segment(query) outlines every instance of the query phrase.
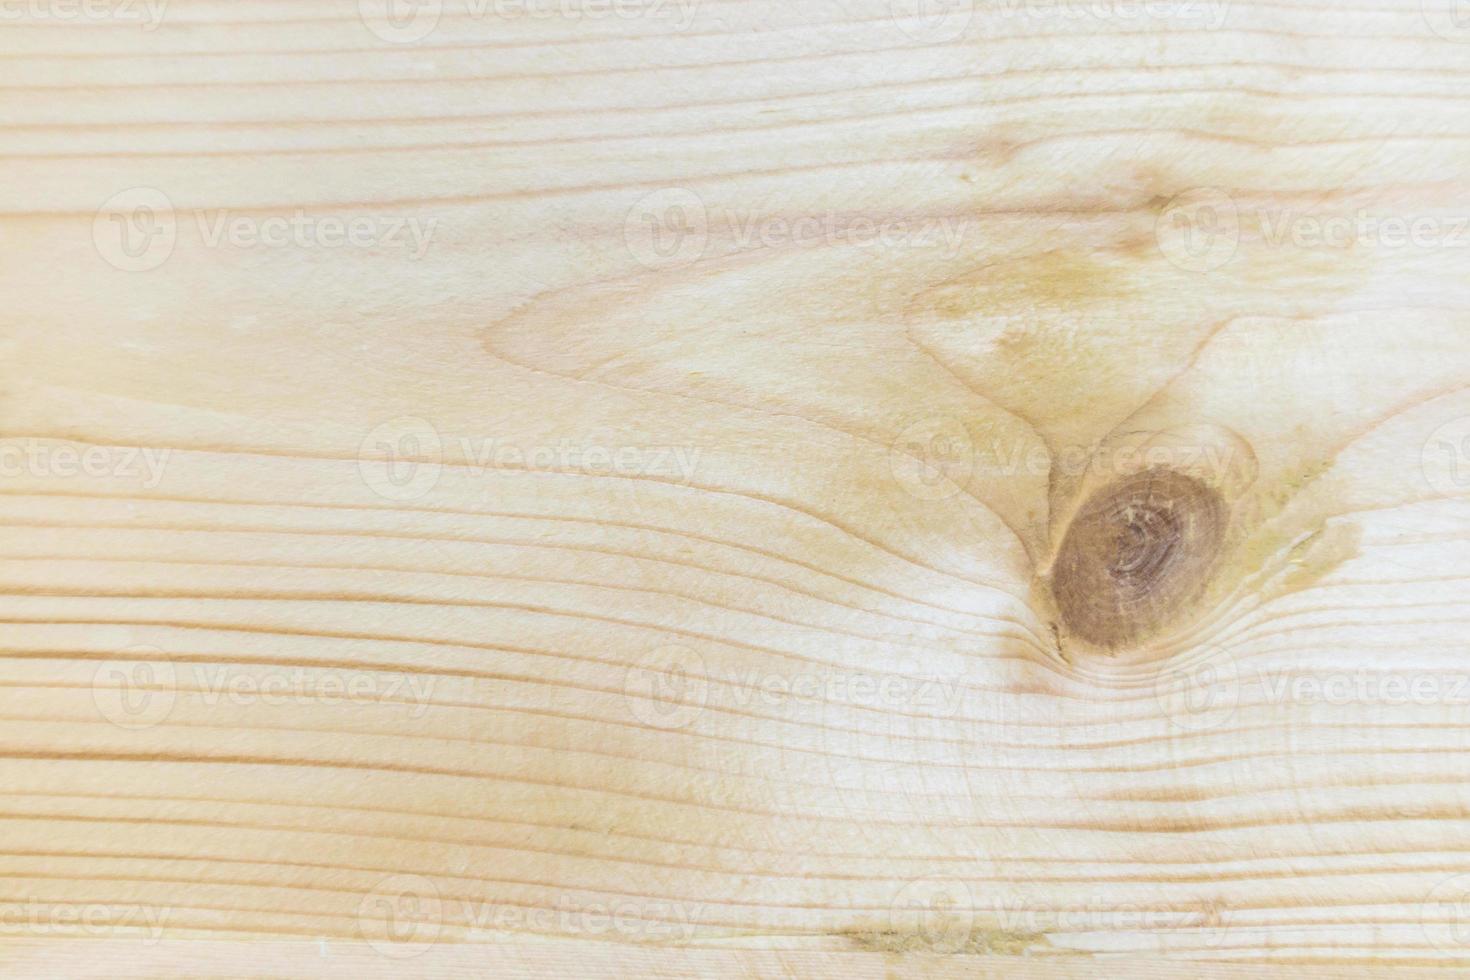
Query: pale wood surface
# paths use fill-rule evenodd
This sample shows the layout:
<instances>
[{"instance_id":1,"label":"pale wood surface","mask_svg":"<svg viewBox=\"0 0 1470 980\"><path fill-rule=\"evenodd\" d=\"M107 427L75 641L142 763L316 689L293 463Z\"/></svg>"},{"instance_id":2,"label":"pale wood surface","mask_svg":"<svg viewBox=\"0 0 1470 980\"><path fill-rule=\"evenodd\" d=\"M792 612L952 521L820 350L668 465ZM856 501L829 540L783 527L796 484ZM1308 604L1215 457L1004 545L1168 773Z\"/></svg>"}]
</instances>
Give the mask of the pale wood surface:
<instances>
[{"instance_id":1,"label":"pale wood surface","mask_svg":"<svg viewBox=\"0 0 1470 980\"><path fill-rule=\"evenodd\" d=\"M925 977L994 980L1090 980L1120 965L1083 958L996 957L970 954L823 952L765 949L737 950L633 947L564 939L553 942L482 944L442 944L409 962L385 957L362 942L291 942L167 941L153 946L127 942L10 942L1 976L98 978L132 980L179 974L202 980L272 977L389 980L406 975L442 980L490 977L514 979L559 976L594 978L636 976L695 978L724 975L776 978L799 976L859 980ZM1145 980L1176 976L1185 970L1198 980L1261 980L1286 974L1281 966L1211 963L1189 963L1151 958L1129 958L1127 975ZM1305 980L1354 980L1383 975L1383 968L1362 965L1290 966L1290 975ZM1409 980L1434 980L1448 975L1442 968L1398 966L1392 975Z\"/></svg>"},{"instance_id":2,"label":"pale wood surface","mask_svg":"<svg viewBox=\"0 0 1470 980\"><path fill-rule=\"evenodd\" d=\"M748 973L1248 976L1223 962L1470 964L1470 710L1465 543L1470 534L1470 15L1418 1L906 5L719 0L538 17L451 1L427 37L337 0L172 0L156 29L96 14L61 21L38 7L0 21L0 465L0 964L17 975L471 975L492 954L504 975ZM1169 573L1120 624L1086 564L1114 537L1082 535L1075 595L1047 579L1073 518L1151 465L1183 472L1192 531L1156 558ZM337 219L359 220L361 241L341 243Z\"/></svg>"},{"instance_id":3,"label":"pale wood surface","mask_svg":"<svg viewBox=\"0 0 1470 980\"><path fill-rule=\"evenodd\" d=\"M1115 961L1101 964L1089 958L1048 958L920 953L897 954L761 949L736 950L639 947L563 939L558 941L487 944L442 944L410 961L387 958L363 942L169 941L150 946L125 941L9 943L2 976L138 979L179 974L202 980L268 977L389 980L408 975L440 980L492 977L512 979L566 976L582 978L747 976L773 979L797 976L858 980L930 977L993 980L1091 980L1121 965ZM1230 963L1183 963L1149 957L1127 959L1127 975L1145 980L1176 976L1185 971L1198 980L1263 980L1286 975L1287 967ZM1305 980L1355 980L1384 975L1381 966L1340 965L1290 966L1290 975ZM1409 980L1436 980L1450 974L1437 967L1397 967L1392 975Z\"/></svg>"}]
</instances>

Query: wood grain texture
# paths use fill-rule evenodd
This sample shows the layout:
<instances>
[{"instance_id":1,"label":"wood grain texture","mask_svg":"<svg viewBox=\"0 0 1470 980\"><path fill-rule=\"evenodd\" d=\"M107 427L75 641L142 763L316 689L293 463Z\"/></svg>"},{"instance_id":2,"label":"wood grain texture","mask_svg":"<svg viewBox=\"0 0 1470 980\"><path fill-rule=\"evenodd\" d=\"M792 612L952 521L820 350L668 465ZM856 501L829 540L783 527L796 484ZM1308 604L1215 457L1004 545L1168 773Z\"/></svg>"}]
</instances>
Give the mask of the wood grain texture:
<instances>
[{"instance_id":1,"label":"wood grain texture","mask_svg":"<svg viewBox=\"0 0 1470 980\"><path fill-rule=\"evenodd\" d=\"M0 4L0 822L0 971L12 975L482 975L677 975L1254 976L1285 969L1323 977L1470 964L1470 571L1470 18L1459 1L1352 2L763 0L422 0L98 0L82 5Z\"/></svg>"}]
</instances>

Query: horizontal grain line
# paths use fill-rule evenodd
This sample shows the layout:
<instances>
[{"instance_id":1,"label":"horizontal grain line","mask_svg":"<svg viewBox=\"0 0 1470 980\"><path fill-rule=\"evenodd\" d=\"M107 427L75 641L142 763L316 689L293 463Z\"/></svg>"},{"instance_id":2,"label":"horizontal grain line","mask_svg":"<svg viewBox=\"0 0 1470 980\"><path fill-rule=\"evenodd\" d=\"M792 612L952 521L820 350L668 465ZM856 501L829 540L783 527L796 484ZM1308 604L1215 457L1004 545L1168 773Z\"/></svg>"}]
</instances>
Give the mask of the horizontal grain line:
<instances>
[{"instance_id":1,"label":"horizontal grain line","mask_svg":"<svg viewBox=\"0 0 1470 980\"><path fill-rule=\"evenodd\" d=\"M7 848L0 855L0 863L9 858L29 858L229 864L353 872L363 874L409 874L474 882L531 883L464 874L425 866L414 867L297 861L269 857L254 859L200 853L71 851ZM793 872L788 869L767 870L745 866L720 866L686 862L656 861L617 855L591 855L578 851L523 847L515 844L487 844L380 834L391 839L452 844L482 850L507 851L520 856L538 854L556 857L581 857L612 865L631 865L713 875L801 880L817 882L836 881L874 882L892 880L892 874L860 874L838 871ZM1054 884L1196 884L1220 881L1249 882L1305 878L1300 869L1263 869L1259 871L1209 872L1163 876L1153 872L1140 875L1026 875L1026 882ZM1456 864L1389 865L1340 868L1318 868L1309 873L1311 878L1377 877L1387 874L1447 874L1470 869L1470 861ZM966 874L966 881L1003 885L1015 879L1002 875ZM73 814L37 813L34 820L67 819ZM23 813L0 813L0 819L24 820L33 818ZM284 887L268 882L242 882L268 887ZM1295 858L1310 856L1293 852ZM1387 856L1375 851L1373 856Z\"/></svg>"},{"instance_id":2,"label":"horizontal grain line","mask_svg":"<svg viewBox=\"0 0 1470 980\"><path fill-rule=\"evenodd\" d=\"M734 178L782 177L808 173L848 171L887 165L908 165L970 159L956 154L934 153L918 157L890 157L734 171L678 175L656 179L541 187L488 193L386 198L376 200L296 201L270 205L217 204L208 206L241 214L274 214L289 209L378 209L458 205L469 206L499 201L577 196L596 192L693 186L728 181ZM1214 132L1181 128L1164 131L1137 127L1079 133L1061 133L1023 141L1009 148L1014 151L1066 140L1128 135L1160 136L1166 134L1208 142L1239 144L1261 149L1340 146L1361 143L1385 144L1387 137L1336 138L1315 140L1261 141ZM1005 215L1052 215L1061 216L1151 213L1154 205L1146 203L1125 207L1094 206L1002 208L972 211L974 217ZM95 219L94 209L73 209L69 210L23 211L13 210L0 212L0 220ZM205 208L201 205L176 208L184 212ZM1456 143L1461 137L1449 136L1442 138Z\"/></svg>"},{"instance_id":3,"label":"horizontal grain line","mask_svg":"<svg viewBox=\"0 0 1470 980\"><path fill-rule=\"evenodd\" d=\"M112 150L98 151L2 153L0 160L90 159L102 154L111 159L140 159L334 156L466 151L490 149L545 147L649 141L701 140L734 134L778 132L788 130L811 131L829 127L869 124L876 118L909 118L974 108L975 102L967 101L808 119L672 132L650 131L519 139L477 139L441 140L429 143L397 143L372 146L354 145L294 147L286 146L228 149ZM985 99L985 107L1041 103L1063 103L1074 100L1167 96L1181 94L1260 94L1239 86L1182 90L1142 90L1048 94ZM1276 92L1273 97L1283 100L1341 99L1359 102L1366 98L1380 98L1398 102L1402 98L1394 92L1377 95L1359 93L1296 95ZM1383 140L1470 139L1456 134L1405 134L1397 131ZM233 128L235 123L208 123L203 128ZM600 109L575 110L578 115L603 115ZM201 125L187 122L161 124L196 129ZM1448 102L1453 96L1421 95L1420 97ZM16 128L0 125L0 132Z\"/></svg>"},{"instance_id":4,"label":"horizontal grain line","mask_svg":"<svg viewBox=\"0 0 1470 980\"><path fill-rule=\"evenodd\" d=\"M891 912L892 904L851 904L833 905L821 902L779 902L717 898L704 891L694 896L620 889L598 884L563 884L531 878L483 877L427 872L424 877L500 885L524 886L567 894L579 892L598 898L611 895L658 903L678 903L746 908L770 908L794 912ZM113 882L193 884L205 887L221 885L291 891L328 892L350 895L364 895L359 889L321 884L302 884L290 882L263 882L247 879L217 880L147 874L123 875L71 875L55 872L0 872L0 880L50 880L80 882ZM1231 915L1229 927L1279 928L1286 931L1312 926L1362 927L1362 921L1347 922L1325 919L1311 921L1243 920ZM1420 908L1424 896L1412 895L1402 898L1371 902L1352 898L1333 902L1313 902L1313 908L1356 908L1364 905ZM483 895L440 894L436 896L441 902L477 907L485 905L541 908L535 903L493 899ZM1187 897L1150 904L1151 912L1200 913L1204 904L1200 899ZM1299 903L1231 903L1231 911L1276 911L1306 907ZM1120 925L1053 930L1059 933L1076 935L1135 931ZM1199 922L1156 922L1152 928L1192 933L1211 927ZM1079 905L1064 903L1033 903L1035 907L1057 914L1097 907L1094 903ZM719 928L737 928L740 922L701 918L699 924ZM969 911L994 914L996 908L979 905ZM473 923L448 920L441 925L467 927ZM1384 919L1385 924L1422 921L1418 916L1410 920ZM636 915L640 921L664 921L655 916ZM243 907L226 907L241 911L268 911ZM349 913L301 913L319 915L353 915ZM186 908L214 908L210 906L190 905ZM957 904L950 911L967 911ZM1021 911L1034 906L1020 903ZM113 904L105 900L91 899L102 904Z\"/></svg>"},{"instance_id":5,"label":"horizontal grain line","mask_svg":"<svg viewBox=\"0 0 1470 980\"><path fill-rule=\"evenodd\" d=\"M505 885L521 885L561 892L582 892L601 895L619 895L663 901L700 902L733 907L776 908L793 911L888 911L892 905L828 905L824 903L796 902L744 901L710 897L702 891L696 899L662 892L650 893L623 890L594 884L561 884L533 879L489 877L429 873L424 876ZM356 889L288 883L273 883L237 880L227 882L201 881L149 875L88 877L46 873L9 872L0 874L2 880L26 880L119 881L185 883L195 883L206 887L213 884L229 884L265 888L363 894ZM1335 901L1296 901L1283 903L1230 903L1231 910L1276 911L1311 907L1315 909L1360 907L1368 904L1421 907L1424 895L1412 894L1396 900L1388 898L1372 902L1362 899L1348 898ZM1157 908L1184 912L1200 910L1201 902L1197 897L1158 903ZM467 896L439 895L440 900L465 902L490 901L482 897L475 899ZM1196 930L1201 927L1198 923L1179 924L1180 929ZM1305 923L1272 923L1288 930ZM1350 926L1354 923L1338 923L1324 920L1318 924ZM1086 907L1062 904L1056 906L1057 910ZM212 861L207 858L175 858L179 860ZM38 815L47 819L78 819L46 815ZM0 813L0 820L11 819L11 814ZM975 911L995 911L979 906ZM493 902L493 904L519 904L512 902ZM164 820L160 823L177 823L181 821ZM721 924L708 919L705 924ZM203 823L217 826L212 820ZM1238 924L1232 916L1231 926ZM1079 930L1057 930L1074 933ZM1280 877L1292 877L1287 872ZM977 881L989 880L981 876ZM1082 929L1086 933L1096 930ZM96 855L109 858L113 855Z\"/></svg>"},{"instance_id":6,"label":"horizontal grain line","mask_svg":"<svg viewBox=\"0 0 1470 980\"><path fill-rule=\"evenodd\" d=\"M679 592L620 585L614 583L522 575L477 573L421 566L367 565L336 565L328 563L299 563L110 557L98 558L0 554L0 562L82 562L92 564L197 565L208 567L231 567L376 572L381 571L433 576L557 584L578 587L636 592L682 599L812 629L829 629L819 624L784 619L772 615ZM959 638L1032 641L1030 634L991 630L969 630L931 621L899 616L888 612L863 608L793 588L773 580L684 562L606 549L507 539L437 537L430 539L409 535L371 535L323 530L320 535L332 537L380 537L415 541L430 540L519 548L582 551L697 570L711 575L765 582L791 593L850 612L931 628ZM14 523L0 520L0 527L21 527L87 529L162 530L189 533L251 533L288 535L302 532L261 528L241 531L230 528L128 524L121 526L50 523ZM971 614L975 619L1017 625L1014 620ZM889 638L848 632L848 634L882 643Z\"/></svg>"},{"instance_id":7,"label":"horizontal grain line","mask_svg":"<svg viewBox=\"0 0 1470 980\"><path fill-rule=\"evenodd\" d=\"M680 759L656 759L646 753L619 753L592 747L563 747L493 738L351 728L215 724L169 720L158 728L258 734L285 733L293 735L389 735L407 741L442 741L568 755L586 755L623 761L643 761L703 775L809 789L830 789L828 784L768 774L781 766L769 766L762 775L703 766ZM1470 777L1442 777L1420 775L1401 780L1335 781L1320 784L1297 781L1212 792L1153 791L1085 793L1076 789L1071 799L1087 802L1159 805L1194 804L1229 799L1239 800L1321 788L1383 789L1405 787L1457 787L1470 784ZM1073 776L1116 772L1109 767L980 764L880 758L724 736L700 736L713 741L741 743L830 760L869 762L891 770L904 768L922 771L957 769L986 774L1042 773ZM864 788L864 796L951 800L953 793ZM1098 746L986 742L988 746L1061 752L1087 751ZM1434 750L1417 746L1406 749L1354 751L1352 755L1411 754L1426 756L1463 751L1458 747ZM1221 738L1273 730L1279 726L1255 725L1188 735L1197 738ZM92 684L0 684L0 689L92 691ZM542 710L486 706L482 709L510 715L526 715L578 720L582 718ZM1332 751L1311 752L1292 749L1286 752L1252 754L1251 759L1285 755L1294 759L1341 755ZM0 714L0 722L56 723L53 718ZM167 690L182 694L204 694L206 689L137 685L134 690ZM1007 800L1033 802L1053 797L1007 791ZM1214 764L1228 757L1186 763L1170 760L1170 769ZM1359 726L1342 722L1313 728L1356 730ZM647 727L609 720L610 725L648 731ZM1133 768L1128 774L1165 770ZM600 719L588 718L593 723L603 723Z\"/></svg>"},{"instance_id":8,"label":"horizontal grain line","mask_svg":"<svg viewBox=\"0 0 1470 980\"><path fill-rule=\"evenodd\" d=\"M523 118L624 114L651 114L692 109L729 108L875 92L883 92L980 80L981 76L961 74L788 93L776 93L738 98L648 105L592 106L584 108L547 108L484 114L308 118L201 120L146 120L69 123L0 123L0 132L181 128L193 130L254 128L281 129L376 125L445 125L465 123L491 123ZM1238 85L1092 91L1070 91L984 99L984 106L1023 104L1029 102L1138 96L1243 94L1266 99L1317 100L1345 99L1454 100L1457 93L1391 92L1298 92ZM839 117L842 121L901 116L910 110L894 110ZM920 111L974 107L973 101L918 106ZM1230 63L1181 66L1180 71L1197 72L1199 68L1256 67ZM1078 71L1123 72L1131 69L1108 66ZM988 74L984 78L1036 70L1027 69ZM750 131L750 127L700 131L705 132ZM1148 71L1159 75L1171 66L1152 66ZM633 134L655 139L663 133Z\"/></svg>"},{"instance_id":9,"label":"horizontal grain line","mask_svg":"<svg viewBox=\"0 0 1470 980\"><path fill-rule=\"evenodd\" d=\"M353 701L353 707L377 706L447 708L507 715L521 715L629 729L639 732L770 749L827 760L857 761L893 769L905 768L926 771L955 769L987 773L1040 772L1070 775L1159 772L1160 768L1101 766L1086 768L1076 766L1004 765L997 763L956 762L930 758L872 756L839 751L830 746L816 747L681 729L670 731L613 717L560 712L546 708L467 701L433 700L425 703L400 699L376 698ZM985 747L1013 751L1070 754L1145 747L1165 742L1211 741L1280 730L1278 722L1192 730L1125 740L1078 742L1019 742L984 739ZM582 753L620 759L657 761L660 765L733 778L760 779L754 775L695 765L689 762L654 759L642 752L635 754L615 753L591 747L565 747L497 739L414 732L391 733L403 738L520 748L532 751ZM769 716L715 706L709 710L758 721L772 721L795 728L814 728L820 731L869 736L876 734L905 744L975 746L977 739L941 738L846 728L824 722L796 721L776 715ZM309 662L284 663L266 658L222 657L169 655L150 662L226 666L267 666L326 671L350 668ZM365 734L360 728L211 724L202 722L170 720L161 727L224 731L288 732L294 734ZM1226 793L1194 793L1166 796L1156 790L1125 791L1087 799L1157 803L1185 802L1276 792L1283 786ZM467 671L428 671L431 676L466 676L528 686L578 690L621 697L623 691L589 684L547 681L532 676L500 675ZM1313 732L1403 730L1407 732L1461 728L1455 723L1421 723L1405 722L1367 726L1354 722L1314 722L1310 727ZM65 662L134 662L125 656L72 655L38 651L21 655L0 651L0 660L55 660ZM93 683L2 681L0 689L39 691L95 691ZM1461 747L1433 748L1418 745L1405 748L1359 747L1353 755L1418 753L1426 756L1461 751ZM981 718L952 719L936 716L932 720L955 721L1004 727L1048 729L1070 727L1037 723L1012 725ZM206 695L213 689L167 685L135 685L134 690ZM1233 759L1227 755L1191 760L1169 759L1169 766L1210 766ZM44 716L0 715L0 721L48 722ZM352 669L375 673L395 672L391 666L368 663ZM1458 785L1460 781L1416 777L1415 784ZM1311 757L1324 753L1294 750L1270 754ZM869 709L926 721L931 718L878 709ZM823 785L792 779L776 781L801 786ZM1333 785L1375 788L1375 783L1355 784L1338 781ZM222 700L228 696L221 690L216 696Z\"/></svg>"},{"instance_id":10,"label":"horizontal grain line","mask_svg":"<svg viewBox=\"0 0 1470 980\"><path fill-rule=\"evenodd\" d=\"M487 82L543 82L616 75L644 75L648 73L701 72L724 68L757 69L784 63L807 66L825 60L876 56L914 50L911 46L790 54L763 59L738 59L721 62L690 62L683 65L661 65L656 68L592 68L555 72L508 72L497 75L441 75L361 76L354 78L286 79L252 79L248 81L140 82L115 82L100 87L96 84L54 85L0 85L0 90L15 93L64 93L68 91L119 91L208 90L215 88L318 88L330 85L445 85L483 84ZM1351 72L1355 76L1403 73L1459 78L1470 73L1461 69L1402 66L1296 65L1292 62L1203 62L1174 65L1128 65L1126 71L1154 72L1172 69L1248 68L1307 73ZM1016 75L1044 75L1067 72L1071 75L1123 71L1118 65L1070 65L1039 68L1009 68L1002 71L977 73L971 78L992 79ZM1429 38L1404 36L1382 40L1410 41L1420 48L1434 46ZM1332 43L1336 35L1301 35L1301 40L1317 40ZM1242 32L1273 37L1270 31ZM1381 40L1367 35L1360 40Z\"/></svg>"},{"instance_id":11,"label":"horizontal grain line","mask_svg":"<svg viewBox=\"0 0 1470 980\"><path fill-rule=\"evenodd\" d=\"M762 854L784 859L791 857L787 848L766 848L730 842L676 837L673 833L641 834L613 826L586 829L567 824L450 813L369 805L340 801L332 803L260 801L170 794L166 796L123 793L56 793L15 788L6 791L10 796L89 800L106 802L189 803L221 804L232 807L257 807L358 812L508 827L618 838L659 845L671 843L704 851L721 850L747 855ZM585 849L567 851L525 846L523 835L501 842L428 835L417 832L408 835L350 830L331 830L285 818L279 825L260 821L238 823L241 828L268 831L376 838L566 856L585 856ZM1082 862L1092 864L1161 867L1187 867L1276 861L1270 856L1251 854L1214 858L1192 853L1188 859L1162 859L1140 855L1117 859L1090 855L1085 858L1022 855L1007 857L1007 863L1049 865ZM901 854L899 859L924 864L974 861L972 854ZM1470 845L1457 850L1436 845L1432 849L1408 848L1375 851L1379 856L1437 854L1446 851L1470 857ZM806 857L840 861L875 860L872 852L813 851ZM151 824L151 817L90 817L80 814L60 814L57 819L114 819L123 823ZM1327 851L1301 851L1296 856L1306 858L1357 858L1357 852ZM836 818L819 814L792 813L784 818L810 822L833 822ZM12 813L8 819L29 819L25 813ZM815 842L824 838L819 833L807 839ZM1050 880L1049 876L1038 876L1033 880ZM191 825L200 821L177 821Z\"/></svg>"},{"instance_id":12,"label":"horizontal grain line","mask_svg":"<svg viewBox=\"0 0 1470 980\"><path fill-rule=\"evenodd\" d=\"M618 797L667 806L769 817L790 816L793 810L701 801L698 797L682 798L639 792L618 786L571 783L491 771L419 764L260 755L193 754L155 751L49 751L0 748L0 759L53 762L122 763L247 766L342 770L430 776L527 785L575 794ZM1154 817L1141 827L1127 818L1106 822L943 822L946 826L993 829L1035 828L1061 830L1091 830L1110 833L1195 834L1228 829L1250 829L1308 821L1303 813L1296 820L1219 822L1187 817ZM1313 816L1310 821L1339 823L1403 819L1402 808L1384 807ZM1182 762L1175 760L1161 767L1149 767L1047 770L1075 774L1086 772L1129 773L1175 771L1238 758L1228 754L1215 760ZM903 819L881 819L865 808L862 817L865 822L886 826L909 827L926 825L918 813ZM1250 759L1339 757L1333 750L1317 753L1290 751L1253 753ZM1420 819L1464 819L1470 808L1440 808ZM1411 755L1460 753L1459 749L1427 750L1411 749L1379 751L1376 755ZM936 800L973 799L974 793L957 794L897 794ZM739 777L758 784L758 777Z\"/></svg>"},{"instance_id":13,"label":"horizontal grain line","mask_svg":"<svg viewBox=\"0 0 1470 980\"><path fill-rule=\"evenodd\" d=\"M875 539L871 539L831 517L806 507L797 501L787 501L754 492L694 484L645 474L630 475L556 471L555 477L579 477L592 481L627 481L636 486L644 484L689 493L694 496L728 497L755 505L757 509L769 508L798 516L821 526L828 527L851 540L913 567L971 586L1007 596L1029 611L1025 597L1009 590L997 583L971 578L924 563L915 557L902 554ZM220 445L151 445L147 448L192 454L258 458L303 463L361 463L361 455L307 453L261 447L233 448ZM447 469L476 471L488 468L524 475L528 474L545 475L528 467L498 463L481 465L443 460L413 459L416 463L438 465ZM101 445L73 436L53 436L11 432L6 435L8 439L50 439L86 445Z\"/></svg>"},{"instance_id":14,"label":"horizontal grain line","mask_svg":"<svg viewBox=\"0 0 1470 980\"><path fill-rule=\"evenodd\" d=\"M404 513L458 517L491 518L569 524L594 528L613 527L685 538L749 554L788 565L877 594L952 615L1024 626L1018 620L990 617L912 597L833 572L797 558L743 543L656 524L516 512L339 503L249 501L225 498L204 498L159 495L56 493L41 494L0 490L0 498L19 497L48 501L56 499L123 500L291 510L363 511L400 515ZM468 536L439 537L380 530L350 530L283 528L272 525L197 526L174 524L146 524L130 521L120 524L6 521L4 526L59 527L89 530L114 528L209 533L220 532L288 534L399 539L412 541L441 540L459 543L515 546L589 552L649 561L759 581L871 615L892 615L826 598L767 577L745 572L730 571L665 557L591 545ZM956 629L938 621L898 618L927 625ZM980 636L1002 634L971 633Z\"/></svg>"},{"instance_id":15,"label":"horizontal grain line","mask_svg":"<svg viewBox=\"0 0 1470 980\"><path fill-rule=\"evenodd\" d=\"M675 602L684 602L800 628L835 633L876 644L897 643L919 649L931 648L915 642L912 637L901 641L889 635L864 633L834 625L802 621L671 589L632 586L615 583L507 573L489 574L418 567L228 560L97 557L61 557L45 555L18 556L0 553L0 562L63 564L79 564L91 567L118 564L173 567L266 569L275 571L294 570L357 572L398 572L407 574L559 586L596 591L630 592ZM999 632L970 632L944 627L935 627L958 637L1024 640L1021 636ZM384 596L398 596L402 593L332 593L325 596L325 601L345 601L374 600ZM219 597L247 599L264 597L242 591ZM152 598L142 593L128 593L127 597ZM282 599L294 598L296 593L275 596ZM116 595L89 590L89 595ZM438 599L424 599L427 604L440 603ZM870 613L876 618L886 618L880 613ZM0 529L11 525L0 521ZM319 597L302 595L307 600Z\"/></svg>"},{"instance_id":16,"label":"horizontal grain line","mask_svg":"<svg viewBox=\"0 0 1470 980\"><path fill-rule=\"evenodd\" d=\"M755 68L784 63L812 64L829 60L916 52L913 42L881 46L860 44L840 50L824 50L794 55L777 55L764 58L695 62L668 65L592 68L552 73L515 73L498 76L475 76L330 79L306 84L398 82L437 83L441 81L471 81L491 79L539 80L619 74L634 74L717 68ZM1170 36L1213 38L1233 36L1338 44L1364 41L1408 44L1417 48L1433 47L1440 39L1430 34L1346 34L1338 30L1322 33L1262 28L1204 28L1184 29L1173 27ZM598 44L610 47L622 42L658 44L684 40L685 34L672 39L665 35L623 36L562 41L536 40L528 43L486 44L475 40L464 44L415 47L413 53L435 51L493 52L561 47L567 44ZM992 35L923 45L923 51L971 51L980 45L1012 44L1044 47L1057 37L1026 34ZM128 54L87 55L78 51L21 55L2 60L42 59L99 61L130 58ZM692 38L756 39L767 33L763 30L690 34ZM1152 41L1158 39L1158 30L1111 31L1101 35L1109 40L1135 38ZM299 80L270 80L249 83L201 82L202 87L302 85ZM240 54L293 57L300 53L296 48L243 49ZM383 49L303 49L317 54L382 55ZM89 89L87 85L60 86L0 86L2 90L39 91ZM196 25L173 23L170 27L260 26L259 21L221 22ZM214 52L180 52L182 57L231 56L237 52L225 49ZM844 23L869 25L891 21L891 17L866 18ZM110 89L155 87L152 82L106 86ZM157 88L188 88L193 82L161 83ZM332 25L360 24L359 19L331 18ZM799 27L831 28L832 23L801 24ZM296 22L276 19L270 26L285 26ZM1079 38L1090 35L1080 31L1064 37ZM1395 67L1373 66L1372 71L1395 70ZM118 28L129 29L132 25L119 23ZM174 52L163 52L166 58Z\"/></svg>"}]
</instances>

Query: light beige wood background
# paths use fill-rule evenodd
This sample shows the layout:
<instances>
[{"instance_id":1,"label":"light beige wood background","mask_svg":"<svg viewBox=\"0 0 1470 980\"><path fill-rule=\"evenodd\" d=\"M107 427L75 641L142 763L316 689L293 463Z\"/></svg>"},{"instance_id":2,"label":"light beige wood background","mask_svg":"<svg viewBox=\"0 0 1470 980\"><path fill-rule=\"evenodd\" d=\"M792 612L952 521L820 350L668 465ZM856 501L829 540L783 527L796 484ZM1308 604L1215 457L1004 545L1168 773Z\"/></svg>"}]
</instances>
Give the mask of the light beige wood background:
<instances>
[{"instance_id":1,"label":"light beige wood background","mask_svg":"<svg viewBox=\"0 0 1470 980\"><path fill-rule=\"evenodd\" d=\"M422 976L651 973L1244 976L1316 962L1328 977L1470 960L1470 810L1466 561L1470 522L1470 99L1470 11L1433 0L997 2L698 0L561 6L556 0L387 8L382 0L9 1L0 16L0 914L0 969L14 975ZM1072 516L1093 494L1148 465L1189 472L1221 498L1229 521L1203 593L1121 650L1093 648L1060 620L1045 577Z\"/></svg>"}]
</instances>

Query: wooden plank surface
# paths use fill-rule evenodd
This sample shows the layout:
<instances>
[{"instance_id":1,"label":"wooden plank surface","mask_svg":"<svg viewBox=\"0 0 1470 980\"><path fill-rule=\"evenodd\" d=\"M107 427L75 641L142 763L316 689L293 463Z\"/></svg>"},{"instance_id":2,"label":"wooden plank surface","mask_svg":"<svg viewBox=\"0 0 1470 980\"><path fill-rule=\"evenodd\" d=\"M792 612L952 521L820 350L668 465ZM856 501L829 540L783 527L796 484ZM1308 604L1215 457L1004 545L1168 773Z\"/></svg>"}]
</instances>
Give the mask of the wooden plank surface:
<instances>
[{"instance_id":1,"label":"wooden plank surface","mask_svg":"<svg viewBox=\"0 0 1470 980\"><path fill-rule=\"evenodd\" d=\"M1470 961L1470 663L1466 556L1470 525L1470 17L1462 4L1412 0L891 0L442 0L25 0L0 7L0 576L0 963L7 975L415 976L588 974L1250 976L1317 965L1327 977Z\"/></svg>"}]
</instances>

